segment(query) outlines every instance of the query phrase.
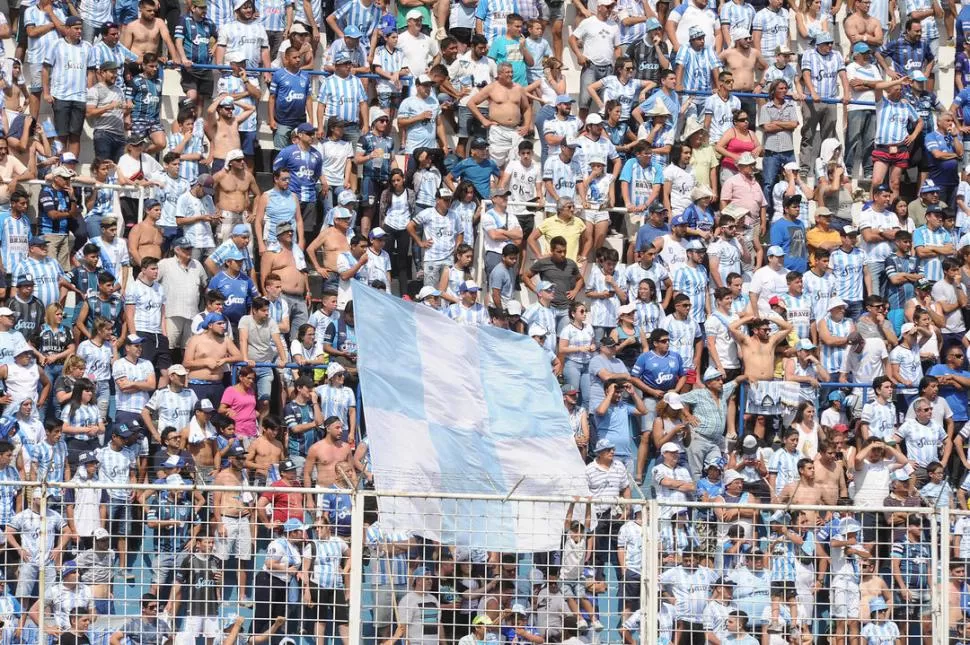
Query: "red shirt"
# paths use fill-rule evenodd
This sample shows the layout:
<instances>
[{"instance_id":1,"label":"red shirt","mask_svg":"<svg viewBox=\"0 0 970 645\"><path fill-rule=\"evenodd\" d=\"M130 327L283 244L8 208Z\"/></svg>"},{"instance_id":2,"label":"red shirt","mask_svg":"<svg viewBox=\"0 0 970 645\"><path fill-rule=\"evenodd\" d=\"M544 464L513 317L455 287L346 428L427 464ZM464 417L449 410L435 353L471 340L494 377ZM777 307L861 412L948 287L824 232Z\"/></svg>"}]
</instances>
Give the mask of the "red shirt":
<instances>
[{"instance_id":1,"label":"red shirt","mask_svg":"<svg viewBox=\"0 0 970 645\"><path fill-rule=\"evenodd\" d=\"M268 500L272 507L272 521L282 524L288 519L293 518L303 521L305 511L303 501L303 495L298 493L267 492L262 493L261 497ZM288 483L287 481L281 479L270 485L270 487L291 488L300 486L299 482Z\"/></svg>"}]
</instances>

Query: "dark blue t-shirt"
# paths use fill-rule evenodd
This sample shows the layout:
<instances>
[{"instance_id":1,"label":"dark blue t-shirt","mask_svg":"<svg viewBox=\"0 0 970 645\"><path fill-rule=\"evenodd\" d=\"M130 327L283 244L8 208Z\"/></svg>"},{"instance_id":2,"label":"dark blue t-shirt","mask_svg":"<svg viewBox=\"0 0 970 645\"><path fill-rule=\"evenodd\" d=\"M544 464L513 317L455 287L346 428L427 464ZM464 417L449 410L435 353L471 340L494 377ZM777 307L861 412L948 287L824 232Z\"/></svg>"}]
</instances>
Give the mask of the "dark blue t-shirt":
<instances>
[{"instance_id":1,"label":"dark blue t-shirt","mask_svg":"<svg viewBox=\"0 0 970 645\"><path fill-rule=\"evenodd\" d=\"M307 121L306 105L310 89L310 77L306 70L300 70L295 74L283 68L274 71L270 86L270 92L275 98L275 119L278 124L289 127L295 127Z\"/></svg>"}]
</instances>

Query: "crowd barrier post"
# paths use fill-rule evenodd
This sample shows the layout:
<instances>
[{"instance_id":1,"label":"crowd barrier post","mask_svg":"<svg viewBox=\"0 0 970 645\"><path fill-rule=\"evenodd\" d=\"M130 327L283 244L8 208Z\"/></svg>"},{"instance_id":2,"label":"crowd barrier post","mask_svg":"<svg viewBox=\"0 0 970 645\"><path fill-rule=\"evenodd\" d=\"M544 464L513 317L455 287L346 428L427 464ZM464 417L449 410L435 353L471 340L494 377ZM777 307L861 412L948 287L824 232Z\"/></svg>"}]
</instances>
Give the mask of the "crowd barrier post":
<instances>
[{"instance_id":1,"label":"crowd barrier post","mask_svg":"<svg viewBox=\"0 0 970 645\"><path fill-rule=\"evenodd\" d=\"M936 526L940 535L939 556L939 565L934 571L933 587L937 592L939 623L935 630L940 635L949 635L950 614L949 591L949 576L951 557L950 525L951 517L949 506L938 509L939 515L933 515L934 522L938 522Z\"/></svg>"},{"instance_id":2,"label":"crowd barrier post","mask_svg":"<svg viewBox=\"0 0 970 645\"><path fill-rule=\"evenodd\" d=\"M658 541L660 529L659 524L659 505L656 499L644 501L646 517L643 521L644 529L643 535L644 542L643 547L647 562L645 581L641 586L641 611L645 611L646 616L642 616L642 624L650 627L640 629L641 645L657 645L658 639L657 630L652 627L657 624L658 600L660 596L659 582L660 568Z\"/></svg>"},{"instance_id":3,"label":"crowd barrier post","mask_svg":"<svg viewBox=\"0 0 970 645\"><path fill-rule=\"evenodd\" d=\"M348 589L349 615L349 643L362 643L362 614L361 609L363 605L363 551L366 546L364 522L365 494L358 487L353 491L351 509L351 533L350 556L351 561L350 578L350 589Z\"/></svg>"}]
</instances>

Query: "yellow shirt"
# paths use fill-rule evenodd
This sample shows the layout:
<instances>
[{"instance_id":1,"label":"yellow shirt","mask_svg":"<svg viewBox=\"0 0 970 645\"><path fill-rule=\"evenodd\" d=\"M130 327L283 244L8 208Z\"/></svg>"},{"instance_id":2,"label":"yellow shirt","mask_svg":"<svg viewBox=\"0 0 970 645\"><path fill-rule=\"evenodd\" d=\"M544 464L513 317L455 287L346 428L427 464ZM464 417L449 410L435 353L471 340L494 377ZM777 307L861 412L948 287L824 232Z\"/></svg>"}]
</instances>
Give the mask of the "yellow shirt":
<instances>
[{"instance_id":1,"label":"yellow shirt","mask_svg":"<svg viewBox=\"0 0 970 645\"><path fill-rule=\"evenodd\" d=\"M710 170L718 166L719 162L716 151L712 145L704 145L693 151L690 164L695 177L696 185L711 188L711 179Z\"/></svg>"},{"instance_id":2,"label":"yellow shirt","mask_svg":"<svg viewBox=\"0 0 970 645\"><path fill-rule=\"evenodd\" d=\"M585 222L574 216L568 224L557 216L553 216L545 219L541 222L537 228L548 245L553 238L561 236L566 239L567 247L567 257L576 262L580 246L580 240L586 226Z\"/></svg>"},{"instance_id":3,"label":"yellow shirt","mask_svg":"<svg viewBox=\"0 0 970 645\"><path fill-rule=\"evenodd\" d=\"M806 238L807 243L812 252L810 255L810 263L814 267L814 250L820 248L821 244L835 242L836 244L840 243L841 237L838 231L831 229L827 232L823 232L819 227L815 226L807 231Z\"/></svg>"}]
</instances>

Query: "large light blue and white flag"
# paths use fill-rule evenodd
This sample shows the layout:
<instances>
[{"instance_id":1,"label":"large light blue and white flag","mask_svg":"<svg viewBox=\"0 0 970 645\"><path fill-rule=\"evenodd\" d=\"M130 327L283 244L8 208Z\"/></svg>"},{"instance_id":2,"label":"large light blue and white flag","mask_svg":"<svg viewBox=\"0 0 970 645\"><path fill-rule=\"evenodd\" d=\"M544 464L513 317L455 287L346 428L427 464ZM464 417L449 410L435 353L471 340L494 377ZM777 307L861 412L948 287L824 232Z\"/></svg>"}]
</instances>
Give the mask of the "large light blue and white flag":
<instances>
[{"instance_id":1,"label":"large light blue and white flag","mask_svg":"<svg viewBox=\"0 0 970 645\"><path fill-rule=\"evenodd\" d=\"M375 482L382 494L378 501L382 528L412 532L440 542L500 551L540 551L560 548L566 504L455 499L458 495L588 496L584 464L577 450L557 381L551 371L549 356L529 337L499 329L461 326L429 307L395 298L355 282L352 287L359 350L358 365ZM391 492L429 493L427 497L383 495Z\"/></svg>"}]
</instances>

